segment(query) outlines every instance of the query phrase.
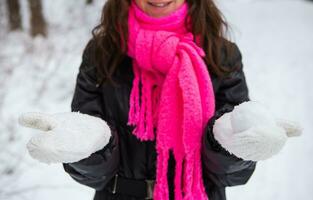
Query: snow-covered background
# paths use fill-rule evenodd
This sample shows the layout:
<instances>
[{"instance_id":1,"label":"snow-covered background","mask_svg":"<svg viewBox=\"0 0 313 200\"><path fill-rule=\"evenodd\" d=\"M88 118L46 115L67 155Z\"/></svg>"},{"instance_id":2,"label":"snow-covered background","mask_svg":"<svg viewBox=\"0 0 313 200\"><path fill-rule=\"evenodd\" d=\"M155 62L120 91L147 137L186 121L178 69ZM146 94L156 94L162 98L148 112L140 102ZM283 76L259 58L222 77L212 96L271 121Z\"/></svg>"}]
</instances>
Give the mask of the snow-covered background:
<instances>
[{"instance_id":1,"label":"snow-covered background","mask_svg":"<svg viewBox=\"0 0 313 200\"><path fill-rule=\"evenodd\" d=\"M27 153L25 145L34 132L28 129L19 127L17 123L17 118L20 113L30 111L38 111L51 113L70 110L70 104L83 48L91 36L90 31L96 24L100 17L101 8L104 1L96 0L92 5L86 6L84 0L56 0L52 1L43 0L44 15L49 25L49 34L48 39L38 37L33 39L28 35L29 25L27 21L29 15L25 1L21 1L24 32L8 33L4 1L0 1L0 171L0 200L41 199L49 200L70 199L83 200L92 199L94 191L75 182L65 173L61 165L45 165L31 159ZM297 199L306 200L312 199L313 191L313 140L313 120L311 104L313 100L312 80L311 75L313 71L313 2L298 0L219 0L218 4L232 27L232 40L236 42L241 50L243 57L244 68L250 92L251 99L260 101L267 105L276 116L292 119L299 121L304 129L302 137L290 139L282 151L273 158L258 163L255 173L246 185L227 188L227 196L229 200L289 200Z\"/></svg>"}]
</instances>

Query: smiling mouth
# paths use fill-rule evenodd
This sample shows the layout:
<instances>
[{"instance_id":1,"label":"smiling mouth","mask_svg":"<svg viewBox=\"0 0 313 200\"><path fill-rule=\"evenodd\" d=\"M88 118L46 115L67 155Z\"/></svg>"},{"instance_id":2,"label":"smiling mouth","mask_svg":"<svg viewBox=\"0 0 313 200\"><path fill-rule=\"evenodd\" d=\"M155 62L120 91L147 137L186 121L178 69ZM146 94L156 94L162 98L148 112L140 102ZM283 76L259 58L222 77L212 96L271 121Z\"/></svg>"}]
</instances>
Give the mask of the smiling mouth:
<instances>
[{"instance_id":1,"label":"smiling mouth","mask_svg":"<svg viewBox=\"0 0 313 200\"><path fill-rule=\"evenodd\" d=\"M159 2L161 3L153 2L148 2L148 4L155 7L162 8L167 6L173 2L171 1L167 2Z\"/></svg>"}]
</instances>

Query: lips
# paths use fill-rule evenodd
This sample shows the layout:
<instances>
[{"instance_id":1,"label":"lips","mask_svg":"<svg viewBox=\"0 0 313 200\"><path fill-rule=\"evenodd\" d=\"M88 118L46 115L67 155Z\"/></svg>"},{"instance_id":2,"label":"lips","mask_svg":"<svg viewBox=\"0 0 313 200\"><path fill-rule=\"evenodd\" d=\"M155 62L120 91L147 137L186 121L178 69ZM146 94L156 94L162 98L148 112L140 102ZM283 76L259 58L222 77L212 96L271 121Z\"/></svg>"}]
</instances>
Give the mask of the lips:
<instances>
[{"instance_id":1,"label":"lips","mask_svg":"<svg viewBox=\"0 0 313 200\"><path fill-rule=\"evenodd\" d=\"M162 8L167 6L172 3L172 1L164 2L155 2L149 1L148 4L152 6Z\"/></svg>"}]
</instances>

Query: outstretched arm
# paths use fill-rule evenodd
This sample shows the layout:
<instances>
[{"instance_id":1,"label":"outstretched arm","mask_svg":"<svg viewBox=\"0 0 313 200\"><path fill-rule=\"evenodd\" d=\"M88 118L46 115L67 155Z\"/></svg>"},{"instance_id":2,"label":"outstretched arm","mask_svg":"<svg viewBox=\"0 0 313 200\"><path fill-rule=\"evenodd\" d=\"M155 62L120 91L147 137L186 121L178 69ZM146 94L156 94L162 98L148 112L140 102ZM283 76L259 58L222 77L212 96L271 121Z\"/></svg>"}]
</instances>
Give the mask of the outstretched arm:
<instances>
[{"instance_id":1,"label":"outstretched arm","mask_svg":"<svg viewBox=\"0 0 313 200\"><path fill-rule=\"evenodd\" d=\"M119 154L118 135L114 126L113 122L109 121L106 117L103 110L103 104L101 96L99 92L100 88L97 87L96 78L96 69L91 59L91 55L93 52L93 44L90 42L85 49L83 55L82 62L79 68L79 72L77 76L75 90L71 105L71 110L95 116L104 119L110 127L112 136L108 144L102 149L92 154L88 157L77 162L71 163L63 163L63 168L73 179L82 184L93 188L100 191L114 175L118 168L119 162Z\"/></svg>"},{"instance_id":2,"label":"outstretched arm","mask_svg":"<svg viewBox=\"0 0 313 200\"><path fill-rule=\"evenodd\" d=\"M232 111L236 105L249 100L248 90L243 69L242 58L241 53L238 47L235 43L232 43L233 53L229 55L224 54L225 65L238 68L224 78L222 78L218 84L218 88L215 95L216 103L216 111L214 116L209 121L206 128L203 140L202 151L202 160L204 181L219 187L233 186L245 184L253 174L257 163L253 161L244 160L230 153L219 144L215 139L212 131L214 122L217 119L225 113Z\"/></svg>"}]
</instances>

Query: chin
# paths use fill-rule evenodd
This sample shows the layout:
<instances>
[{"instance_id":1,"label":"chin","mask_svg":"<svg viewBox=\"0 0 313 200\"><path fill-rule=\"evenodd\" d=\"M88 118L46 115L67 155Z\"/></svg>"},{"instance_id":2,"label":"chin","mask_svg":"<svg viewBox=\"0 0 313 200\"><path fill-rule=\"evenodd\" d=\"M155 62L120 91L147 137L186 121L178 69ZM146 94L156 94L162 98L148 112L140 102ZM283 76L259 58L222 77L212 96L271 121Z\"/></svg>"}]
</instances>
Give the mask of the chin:
<instances>
[{"instance_id":1,"label":"chin","mask_svg":"<svg viewBox=\"0 0 313 200\"><path fill-rule=\"evenodd\" d=\"M158 17L163 17L175 11L178 7L184 3L180 2L182 3L177 3L177 1L173 0L150 0L146 1L141 1L141 4L140 2L139 6L144 12L153 17L160 18Z\"/></svg>"}]
</instances>

